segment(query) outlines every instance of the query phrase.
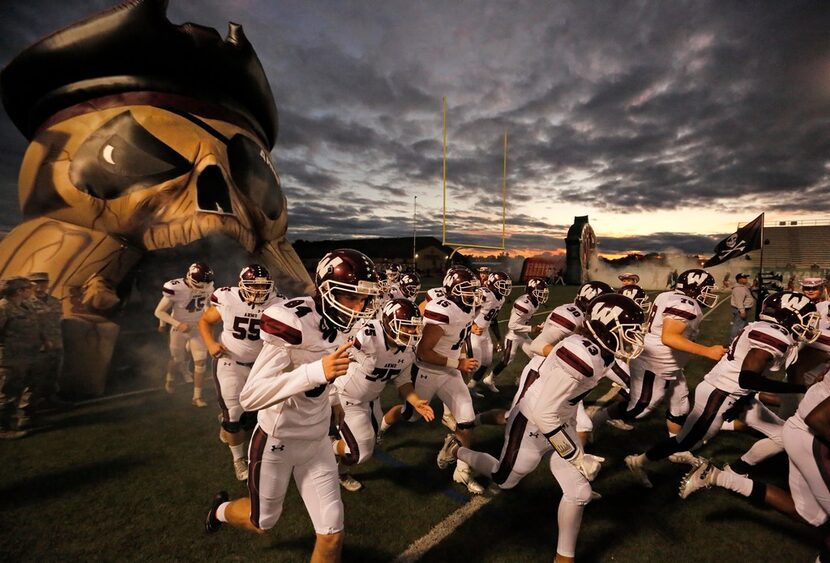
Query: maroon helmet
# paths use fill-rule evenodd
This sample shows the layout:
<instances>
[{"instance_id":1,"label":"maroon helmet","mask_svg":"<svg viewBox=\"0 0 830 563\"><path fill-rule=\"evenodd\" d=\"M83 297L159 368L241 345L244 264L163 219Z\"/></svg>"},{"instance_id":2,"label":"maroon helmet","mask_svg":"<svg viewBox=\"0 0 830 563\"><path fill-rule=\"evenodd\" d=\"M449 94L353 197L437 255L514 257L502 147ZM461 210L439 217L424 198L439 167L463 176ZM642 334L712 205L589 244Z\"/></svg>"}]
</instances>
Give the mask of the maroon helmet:
<instances>
[{"instance_id":1,"label":"maroon helmet","mask_svg":"<svg viewBox=\"0 0 830 563\"><path fill-rule=\"evenodd\" d=\"M399 346L414 349L420 340L423 327L422 317L419 309L413 302L403 298L397 298L391 300L384 305L381 312L381 324L386 335Z\"/></svg>"},{"instance_id":2,"label":"maroon helmet","mask_svg":"<svg viewBox=\"0 0 830 563\"><path fill-rule=\"evenodd\" d=\"M401 264L394 263L390 263L385 267L386 283L389 285L395 283L399 280L402 270Z\"/></svg>"},{"instance_id":3,"label":"maroon helmet","mask_svg":"<svg viewBox=\"0 0 830 563\"><path fill-rule=\"evenodd\" d=\"M258 264L250 264L242 269L239 276L239 294L246 303L251 304L262 304L267 300L274 288L274 282L268 270L264 267Z\"/></svg>"},{"instance_id":4,"label":"maroon helmet","mask_svg":"<svg viewBox=\"0 0 830 563\"><path fill-rule=\"evenodd\" d=\"M599 345L619 359L628 360L635 358L643 351L645 334L643 326L645 319L644 312L640 306L628 297L611 292L602 294L590 301L587 306L585 323L588 330Z\"/></svg>"},{"instance_id":5,"label":"maroon helmet","mask_svg":"<svg viewBox=\"0 0 830 563\"><path fill-rule=\"evenodd\" d=\"M714 277L703 269L689 269L678 275L676 282L675 289L691 298L695 299L703 305L710 308L715 306L719 298L716 292L718 289Z\"/></svg>"},{"instance_id":6,"label":"maroon helmet","mask_svg":"<svg viewBox=\"0 0 830 563\"><path fill-rule=\"evenodd\" d=\"M623 295L631 299L643 309L647 309L649 298L645 291L640 286L635 284L623 286L617 289L616 293Z\"/></svg>"},{"instance_id":7,"label":"maroon helmet","mask_svg":"<svg viewBox=\"0 0 830 563\"><path fill-rule=\"evenodd\" d=\"M784 326L792 333L795 339L802 342L811 343L816 341L820 335L819 325L820 317L814 302L808 297L802 293L787 291L772 293L764 299L759 319Z\"/></svg>"},{"instance_id":8,"label":"maroon helmet","mask_svg":"<svg viewBox=\"0 0 830 563\"><path fill-rule=\"evenodd\" d=\"M532 278L527 281L525 292L535 300L538 306L547 302L549 295L548 282L543 278Z\"/></svg>"},{"instance_id":9,"label":"maroon helmet","mask_svg":"<svg viewBox=\"0 0 830 563\"><path fill-rule=\"evenodd\" d=\"M195 262L189 266L188 270L185 277L185 281L188 286L195 289L204 289L214 282L214 273L208 265L202 262Z\"/></svg>"},{"instance_id":10,"label":"maroon helmet","mask_svg":"<svg viewBox=\"0 0 830 563\"><path fill-rule=\"evenodd\" d=\"M448 269L442 284L445 290L446 298L460 306L466 308L478 306L481 300L480 287L480 282L477 276L468 268L462 265L455 265Z\"/></svg>"},{"instance_id":11,"label":"maroon helmet","mask_svg":"<svg viewBox=\"0 0 830 563\"><path fill-rule=\"evenodd\" d=\"M420 289L421 285L420 277L417 273L411 272L402 275L400 279L400 288L403 295L410 299L414 298Z\"/></svg>"},{"instance_id":12,"label":"maroon helmet","mask_svg":"<svg viewBox=\"0 0 830 563\"><path fill-rule=\"evenodd\" d=\"M348 331L358 319L368 319L374 316L377 305L377 298L380 294L380 290L374 264L365 254L352 249L337 249L326 254L319 262L316 270L315 283L321 303L322 313L333 325L342 331ZM338 295L344 293L367 297L362 311L355 311L341 304L337 299Z\"/></svg>"},{"instance_id":13,"label":"maroon helmet","mask_svg":"<svg viewBox=\"0 0 830 563\"><path fill-rule=\"evenodd\" d=\"M512 290L512 282L508 274L502 271L496 271L488 275L487 282L487 287L496 295L505 298L509 296Z\"/></svg>"},{"instance_id":14,"label":"maroon helmet","mask_svg":"<svg viewBox=\"0 0 830 563\"><path fill-rule=\"evenodd\" d=\"M604 282L598 281L590 281L585 283L580 287L574 300L574 305L578 307L582 312L587 312L587 307L589 302L600 295L611 293L613 293L611 286Z\"/></svg>"}]
</instances>

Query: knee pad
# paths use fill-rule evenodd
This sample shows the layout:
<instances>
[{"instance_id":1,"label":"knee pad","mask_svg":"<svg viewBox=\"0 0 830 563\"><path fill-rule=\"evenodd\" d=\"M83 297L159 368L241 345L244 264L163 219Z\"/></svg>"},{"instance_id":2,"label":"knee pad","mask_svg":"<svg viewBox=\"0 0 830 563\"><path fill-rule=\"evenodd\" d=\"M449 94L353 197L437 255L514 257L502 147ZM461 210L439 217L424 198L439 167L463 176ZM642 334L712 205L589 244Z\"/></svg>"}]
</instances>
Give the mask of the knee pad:
<instances>
[{"instance_id":1,"label":"knee pad","mask_svg":"<svg viewBox=\"0 0 830 563\"><path fill-rule=\"evenodd\" d=\"M670 421L681 426L684 424L688 415L687 414L679 415L673 415L670 411L666 411L665 418Z\"/></svg>"},{"instance_id":2,"label":"knee pad","mask_svg":"<svg viewBox=\"0 0 830 563\"><path fill-rule=\"evenodd\" d=\"M586 506L591 500L591 495L592 489L590 485L587 481L574 485L568 486L567 489L563 488L563 502L568 502L577 505Z\"/></svg>"},{"instance_id":3,"label":"knee pad","mask_svg":"<svg viewBox=\"0 0 830 563\"><path fill-rule=\"evenodd\" d=\"M240 417L239 423L242 429L246 431L252 431L256 427L258 419L258 411L244 411Z\"/></svg>"},{"instance_id":4,"label":"knee pad","mask_svg":"<svg viewBox=\"0 0 830 563\"><path fill-rule=\"evenodd\" d=\"M228 433L235 434L241 431L242 427L239 421L233 422L229 422L223 421L221 424L222 428Z\"/></svg>"}]
</instances>

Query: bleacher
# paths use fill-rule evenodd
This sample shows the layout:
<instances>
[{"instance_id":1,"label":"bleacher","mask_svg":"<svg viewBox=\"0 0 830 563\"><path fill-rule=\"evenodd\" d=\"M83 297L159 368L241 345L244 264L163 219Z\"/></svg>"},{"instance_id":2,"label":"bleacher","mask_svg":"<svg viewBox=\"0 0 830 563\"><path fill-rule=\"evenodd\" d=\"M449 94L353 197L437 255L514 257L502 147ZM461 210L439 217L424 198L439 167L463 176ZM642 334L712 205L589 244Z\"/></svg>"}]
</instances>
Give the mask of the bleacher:
<instances>
[{"instance_id":1,"label":"bleacher","mask_svg":"<svg viewBox=\"0 0 830 563\"><path fill-rule=\"evenodd\" d=\"M807 222L799 221L780 221L765 225L764 236L769 241L764 250L764 267L783 270L805 270L816 269L824 271L830 269L830 220L824 222L814 221Z\"/></svg>"}]
</instances>

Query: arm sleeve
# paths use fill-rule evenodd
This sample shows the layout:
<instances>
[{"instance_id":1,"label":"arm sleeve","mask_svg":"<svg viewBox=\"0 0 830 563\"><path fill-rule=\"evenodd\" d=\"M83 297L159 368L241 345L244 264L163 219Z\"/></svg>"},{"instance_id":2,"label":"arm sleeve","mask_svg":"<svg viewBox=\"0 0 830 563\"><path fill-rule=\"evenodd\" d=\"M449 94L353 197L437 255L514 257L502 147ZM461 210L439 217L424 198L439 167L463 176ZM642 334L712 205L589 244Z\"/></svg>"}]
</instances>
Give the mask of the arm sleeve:
<instances>
[{"instance_id":1,"label":"arm sleeve","mask_svg":"<svg viewBox=\"0 0 830 563\"><path fill-rule=\"evenodd\" d=\"M301 365L293 370L287 371L290 361L288 349L282 345L264 343L263 348L256 360L245 384L240 394L240 404L247 411L261 410L281 402L292 396L315 388L327 382L321 360Z\"/></svg>"},{"instance_id":2,"label":"arm sleeve","mask_svg":"<svg viewBox=\"0 0 830 563\"><path fill-rule=\"evenodd\" d=\"M803 393L807 390L805 385L773 380L765 377L755 372L747 370L741 370L739 377L739 383L740 387L754 391L776 393Z\"/></svg>"},{"instance_id":3,"label":"arm sleeve","mask_svg":"<svg viewBox=\"0 0 830 563\"><path fill-rule=\"evenodd\" d=\"M168 312L172 307L172 301L164 295L159 302L154 312L155 317L169 324L174 327L177 327L181 323L172 317Z\"/></svg>"}]
</instances>

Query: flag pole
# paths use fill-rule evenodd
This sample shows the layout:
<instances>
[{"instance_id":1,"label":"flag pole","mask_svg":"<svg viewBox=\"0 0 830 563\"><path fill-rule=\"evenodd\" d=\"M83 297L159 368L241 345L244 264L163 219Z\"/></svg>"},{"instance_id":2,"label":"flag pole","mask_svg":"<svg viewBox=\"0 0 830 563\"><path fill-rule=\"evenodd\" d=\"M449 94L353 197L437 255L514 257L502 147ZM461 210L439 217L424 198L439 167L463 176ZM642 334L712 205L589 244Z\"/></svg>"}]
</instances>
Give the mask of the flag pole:
<instances>
[{"instance_id":1,"label":"flag pole","mask_svg":"<svg viewBox=\"0 0 830 563\"><path fill-rule=\"evenodd\" d=\"M764 233L765 213L761 213L761 238L760 242L761 246L761 250L759 262L758 283L758 297L756 305L756 319L759 317L762 303L766 296L766 292L763 281L763 263L765 242Z\"/></svg>"}]
</instances>

